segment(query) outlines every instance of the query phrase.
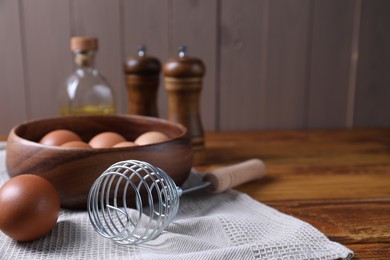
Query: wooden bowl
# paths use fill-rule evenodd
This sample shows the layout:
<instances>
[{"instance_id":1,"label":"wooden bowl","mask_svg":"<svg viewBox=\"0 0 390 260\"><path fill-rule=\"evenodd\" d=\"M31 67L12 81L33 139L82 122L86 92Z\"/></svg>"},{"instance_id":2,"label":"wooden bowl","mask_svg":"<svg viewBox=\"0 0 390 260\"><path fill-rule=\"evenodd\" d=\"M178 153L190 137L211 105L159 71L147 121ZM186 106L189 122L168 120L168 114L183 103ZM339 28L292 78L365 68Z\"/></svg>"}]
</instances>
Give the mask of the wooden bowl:
<instances>
[{"instance_id":1,"label":"wooden bowl","mask_svg":"<svg viewBox=\"0 0 390 260\"><path fill-rule=\"evenodd\" d=\"M177 185L181 185L187 178L192 166L192 154L191 143L188 137L186 128L179 124L156 118L141 116L119 115L117 116L88 116L51 118L32 121L18 125L11 130L7 140L6 155L6 165L9 176L12 177L23 174L35 174L43 177L50 181L59 192L62 207L74 209L85 209L87 205L88 191L97 177L111 165L119 161L133 159L145 161L160 168L170 175ZM99 133L107 131L112 131L120 134L128 140L133 140L141 134L153 130L163 132L170 138L166 142L132 147L110 148L66 148L58 146L49 146L40 144L39 140L47 133L57 129L66 129L74 131L86 142Z\"/></svg>"}]
</instances>

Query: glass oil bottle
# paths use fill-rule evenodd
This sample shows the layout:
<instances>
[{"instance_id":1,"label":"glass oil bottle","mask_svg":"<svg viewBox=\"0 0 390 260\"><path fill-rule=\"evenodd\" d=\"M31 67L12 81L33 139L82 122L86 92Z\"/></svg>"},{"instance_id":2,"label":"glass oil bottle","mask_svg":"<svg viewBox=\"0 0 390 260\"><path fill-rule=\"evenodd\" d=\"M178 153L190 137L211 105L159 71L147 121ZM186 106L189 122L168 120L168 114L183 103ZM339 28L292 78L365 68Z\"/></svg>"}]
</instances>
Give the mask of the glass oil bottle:
<instances>
[{"instance_id":1,"label":"glass oil bottle","mask_svg":"<svg viewBox=\"0 0 390 260\"><path fill-rule=\"evenodd\" d=\"M116 103L113 89L104 77L94 66L95 56L98 49L98 42L97 38L91 37L71 37L71 49L74 55L74 61L77 67L74 73L67 79L65 91L62 95L62 101L60 107L60 114L65 116L72 115L108 115L116 113Z\"/></svg>"}]
</instances>

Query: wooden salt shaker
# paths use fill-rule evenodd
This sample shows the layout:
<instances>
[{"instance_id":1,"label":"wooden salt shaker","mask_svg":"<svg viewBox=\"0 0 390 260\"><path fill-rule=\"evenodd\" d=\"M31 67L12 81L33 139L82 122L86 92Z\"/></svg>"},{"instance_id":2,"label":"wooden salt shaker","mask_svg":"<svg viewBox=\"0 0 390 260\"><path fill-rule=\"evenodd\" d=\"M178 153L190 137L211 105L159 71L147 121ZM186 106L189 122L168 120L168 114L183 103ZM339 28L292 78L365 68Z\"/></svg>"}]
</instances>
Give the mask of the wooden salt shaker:
<instances>
[{"instance_id":1,"label":"wooden salt shaker","mask_svg":"<svg viewBox=\"0 0 390 260\"><path fill-rule=\"evenodd\" d=\"M147 116L158 117L157 100L159 81L159 76L161 69L161 63L157 58L146 55L146 50L145 46L139 46L138 55L136 56L129 57L125 65L125 70L128 93L128 113L130 114Z\"/></svg>"},{"instance_id":2,"label":"wooden salt shaker","mask_svg":"<svg viewBox=\"0 0 390 260\"><path fill-rule=\"evenodd\" d=\"M192 57L188 57L186 51L186 46L179 47L179 55L171 58L163 65L163 70L165 85L168 95L169 106L168 115L168 120L179 123L185 126L187 129L192 142L193 152L193 161L194 165L198 165L203 164L206 160L204 134L200 112L200 96L202 88L202 79L205 74L205 67L203 63L200 59Z\"/></svg>"}]
</instances>

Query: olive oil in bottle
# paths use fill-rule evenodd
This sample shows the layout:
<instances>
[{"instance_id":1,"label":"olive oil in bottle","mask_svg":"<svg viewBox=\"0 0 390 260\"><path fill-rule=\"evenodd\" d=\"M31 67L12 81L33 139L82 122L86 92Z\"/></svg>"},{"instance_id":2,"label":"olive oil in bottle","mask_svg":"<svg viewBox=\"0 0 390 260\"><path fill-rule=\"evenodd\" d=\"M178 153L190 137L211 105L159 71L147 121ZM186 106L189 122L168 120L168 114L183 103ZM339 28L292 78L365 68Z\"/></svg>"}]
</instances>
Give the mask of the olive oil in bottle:
<instances>
[{"instance_id":1,"label":"olive oil in bottle","mask_svg":"<svg viewBox=\"0 0 390 260\"><path fill-rule=\"evenodd\" d=\"M77 67L75 71L68 79L66 83L65 93L62 96L62 101L60 107L60 114L65 115L108 115L116 113L116 106L115 97L113 89L104 77L94 66L95 55L98 48L98 42L96 38L90 37L71 37L71 49L74 54L74 61Z\"/></svg>"}]
</instances>

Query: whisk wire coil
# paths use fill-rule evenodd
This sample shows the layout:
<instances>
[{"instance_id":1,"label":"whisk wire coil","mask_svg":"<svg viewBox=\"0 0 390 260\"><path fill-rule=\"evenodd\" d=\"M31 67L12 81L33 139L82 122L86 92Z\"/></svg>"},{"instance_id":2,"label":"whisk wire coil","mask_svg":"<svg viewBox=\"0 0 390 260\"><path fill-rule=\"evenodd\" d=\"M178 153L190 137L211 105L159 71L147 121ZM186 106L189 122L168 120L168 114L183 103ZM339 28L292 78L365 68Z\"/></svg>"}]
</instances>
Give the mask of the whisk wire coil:
<instances>
[{"instance_id":1,"label":"whisk wire coil","mask_svg":"<svg viewBox=\"0 0 390 260\"><path fill-rule=\"evenodd\" d=\"M120 162L114 164L101 174L91 187L88 198L88 211L90 220L95 230L104 237L112 239L121 244L139 244L151 240L161 233L172 220L177 213L179 205L179 198L181 194L181 189L177 187L172 179L162 170L146 162L134 160L128 160Z\"/></svg>"}]
</instances>

